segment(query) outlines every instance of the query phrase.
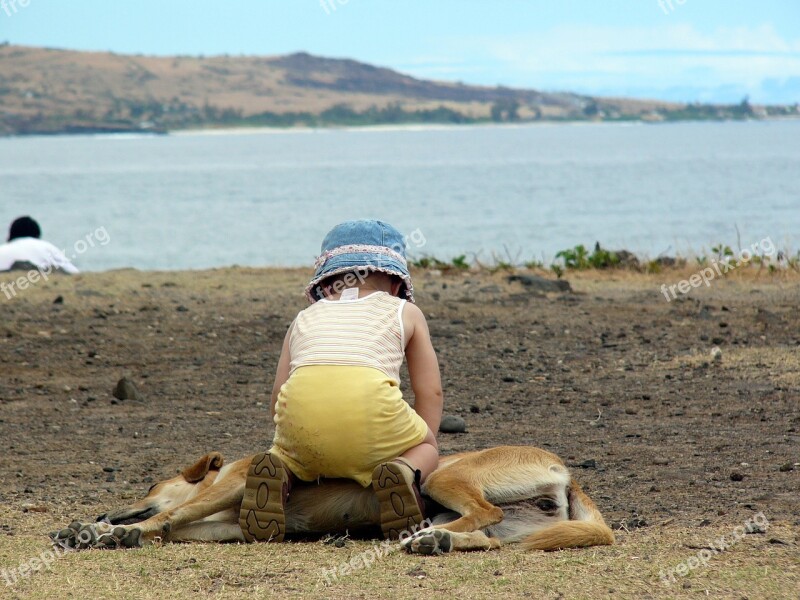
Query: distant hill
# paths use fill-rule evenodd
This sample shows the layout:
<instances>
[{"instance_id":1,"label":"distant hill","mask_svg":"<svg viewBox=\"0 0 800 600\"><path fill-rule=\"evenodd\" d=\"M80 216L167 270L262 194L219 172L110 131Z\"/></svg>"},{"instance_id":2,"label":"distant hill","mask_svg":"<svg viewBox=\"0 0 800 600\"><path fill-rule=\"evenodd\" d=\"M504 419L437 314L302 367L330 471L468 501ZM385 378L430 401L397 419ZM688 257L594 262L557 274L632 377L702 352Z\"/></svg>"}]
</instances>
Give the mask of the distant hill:
<instances>
[{"instance_id":1,"label":"distant hill","mask_svg":"<svg viewBox=\"0 0 800 600\"><path fill-rule=\"evenodd\" d=\"M249 126L313 126L427 122L462 123L489 121L663 119L676 118L739 118L767 115L767 109L755 108L746 103L728 108L623 99L597 98L569 93L554 93L423 80L383 68L345 59L322 58L303 53L281 56L160 57L49 49L1 44L0 49L0 134L58 133L114 131L164 131L187 128Z\"/></svg>"}]
</instances>

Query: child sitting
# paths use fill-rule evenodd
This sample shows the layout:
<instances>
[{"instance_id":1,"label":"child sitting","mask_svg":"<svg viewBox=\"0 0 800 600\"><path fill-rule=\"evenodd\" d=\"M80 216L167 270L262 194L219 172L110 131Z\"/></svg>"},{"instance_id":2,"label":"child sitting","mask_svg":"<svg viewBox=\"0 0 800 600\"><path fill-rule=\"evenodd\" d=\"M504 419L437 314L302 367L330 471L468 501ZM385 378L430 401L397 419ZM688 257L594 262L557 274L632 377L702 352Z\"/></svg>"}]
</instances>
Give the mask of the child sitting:
<instances>
[{"instance_id":1,"label":"child sitting","mask_svg":"<svg viewBox=\"0 0 800 600\"><path fill-rule=\"evenodd\" d=\"M342 223L330 231L323 241L314 276L305 291L312 305L299 313L287 332L278 364L271 400L271 410L276 428L271 451L257 455L250 466L239 520L246 540L282 541L285 531L285 505L293 477L309 482L322 477L352 479L375 490L380 506L381 529L388 540L423 522L419 485L438 465L438 448L435 435L441 419L443 400L439 368L424 315L414 304L413 289L405 258L405 241L394 227L379 221L361 220ZM413 410L403 399L399 386L400 368L405 356L415 401Z\"/></svg>"}]
</instances>

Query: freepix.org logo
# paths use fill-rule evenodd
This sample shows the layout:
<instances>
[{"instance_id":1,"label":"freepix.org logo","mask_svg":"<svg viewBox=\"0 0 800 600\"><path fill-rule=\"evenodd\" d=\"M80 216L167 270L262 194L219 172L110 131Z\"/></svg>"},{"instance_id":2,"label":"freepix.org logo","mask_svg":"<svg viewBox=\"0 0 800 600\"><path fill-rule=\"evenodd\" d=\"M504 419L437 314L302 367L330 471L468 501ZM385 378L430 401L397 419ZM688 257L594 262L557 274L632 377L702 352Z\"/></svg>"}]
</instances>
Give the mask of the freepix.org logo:
<instances>
[{"instance_id":1,"label":"freepix.org logo","mask_svg":"<svg viewBox=\"0 0 800 600\"><path fill-rule=\"evenodd\" d=\"M668 302L677 298L678 293L686 296L693 288L697 288L703 285L710 287L713 280L717 277L721 277L731 271L752 261L755 256L759 256L759 249L763 256L772 256L777 252L771 238L767 237L756 243L752 244L750 248L741 248L738 258L731 256L724 256L720 260L712 259L710 265L693 274L689 278L672 285L662 284L660 290Z\"/></svg>"},{"instance_id":2,"label":"freepix.org logo","mask_svg":"<svg viewBox=\"0 0 800 600\"><path fill-rule=\"evenodd\" d=\"M0 0L0 9L9 17L14 16L21 9L27 8L30 4L32 0Z\"/></svg>"}]
</instances>

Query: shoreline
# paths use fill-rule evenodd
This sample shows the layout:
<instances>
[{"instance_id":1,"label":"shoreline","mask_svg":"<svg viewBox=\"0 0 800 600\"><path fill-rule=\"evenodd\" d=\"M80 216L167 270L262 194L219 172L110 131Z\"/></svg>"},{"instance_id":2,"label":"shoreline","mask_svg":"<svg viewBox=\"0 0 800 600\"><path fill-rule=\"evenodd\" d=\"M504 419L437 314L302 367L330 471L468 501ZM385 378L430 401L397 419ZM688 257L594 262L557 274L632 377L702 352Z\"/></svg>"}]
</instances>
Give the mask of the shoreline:
<instances>
[{"instance_id":1,"label":"shoreline","mask_svg":"<svg viewBox=\"0 0 800 600\"><path fill-rule=\"evenodd\" d=\"M627 127L638 126L710 123L720 124L800 121L799 116L769 116L761 118L737 119L685 119L654 121L643 119L605 120L542 120L507 123L486 122L464 123L417 123L350 125L270 127L271 126L210 127L171 129L160 131L134 129L115 131L100 130L94 131L65 131L18 133L0 133L0 139L70 137L133 139L168 136L239 136L266 134L312 134L338 132L395 132L445 131L478 128L516 129L553 126L616 126Z\"/></svg>"}]
</instances>

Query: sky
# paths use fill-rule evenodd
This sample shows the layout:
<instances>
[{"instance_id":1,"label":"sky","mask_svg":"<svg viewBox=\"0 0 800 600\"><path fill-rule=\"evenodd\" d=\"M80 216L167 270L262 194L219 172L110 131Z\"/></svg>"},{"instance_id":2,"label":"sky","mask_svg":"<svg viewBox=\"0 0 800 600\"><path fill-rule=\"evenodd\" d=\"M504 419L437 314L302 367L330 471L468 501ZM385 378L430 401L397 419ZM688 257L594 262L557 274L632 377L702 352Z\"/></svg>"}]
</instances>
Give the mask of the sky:
<instances>
[{"instance_id":1,"label":"sky","mask_svg":"<svg viewBox=\"0 0 800 600\"><path fill-rule=\"evenodd\" d=\"M303 51L322 56L349 58L391 68L423 78L554 91L571 91L594 95L654 98L676 101L737 102L747 95L755 103L792 103L800 101L800 0L273 0L0 0L0 40L17 44L124 53L204 55L224 54L272 55Z\"/></svg>"}]
</instances>

